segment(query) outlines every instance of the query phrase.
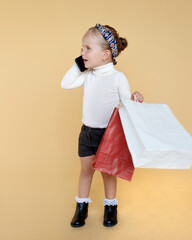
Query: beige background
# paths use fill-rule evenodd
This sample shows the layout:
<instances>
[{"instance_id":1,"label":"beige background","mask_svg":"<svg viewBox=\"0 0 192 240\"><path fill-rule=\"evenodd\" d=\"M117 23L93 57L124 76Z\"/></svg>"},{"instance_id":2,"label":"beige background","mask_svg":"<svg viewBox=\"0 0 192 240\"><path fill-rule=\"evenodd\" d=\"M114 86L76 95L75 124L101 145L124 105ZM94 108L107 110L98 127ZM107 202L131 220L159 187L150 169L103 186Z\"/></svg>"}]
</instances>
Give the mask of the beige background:
<instances>
[{"instance_id":1,"label":"beige background","mask_svg":"<svg viewBox=\"0 0 192 240\"><path fill-rule=\"evenodd\" d=\"M192 13L192 0L126 0L68 1L63 0L5 1L0 1L0 114L0 240L40 240L93 239L168 240L192 240L192 170L159 170L137 169L131 183L119 179L118 197L119 203L119 224L111 229L102 227L103 208L102 204L104 196L102 182L99 172L95 174L91 195L93 202L90 206L89 216L86 226L80 229L74 229L70 227L69 223L74 212L78 175L80 166L77 154L77 139L81 124L81 112L83 89L77 89L70 91L61 89L60 85L63 75L72 66L75 57L79 55L81 46L81 39L86 30L97 23L113 25L121 35L127 37L129 44L128 49L119 57L117 69L124 72L129 80L132 91L137 90L143 93L146 103L167 103L184 127L192 134L192 116L191 99L192 77L191 67L192 59Z\"/></svg>"}]
</instances>

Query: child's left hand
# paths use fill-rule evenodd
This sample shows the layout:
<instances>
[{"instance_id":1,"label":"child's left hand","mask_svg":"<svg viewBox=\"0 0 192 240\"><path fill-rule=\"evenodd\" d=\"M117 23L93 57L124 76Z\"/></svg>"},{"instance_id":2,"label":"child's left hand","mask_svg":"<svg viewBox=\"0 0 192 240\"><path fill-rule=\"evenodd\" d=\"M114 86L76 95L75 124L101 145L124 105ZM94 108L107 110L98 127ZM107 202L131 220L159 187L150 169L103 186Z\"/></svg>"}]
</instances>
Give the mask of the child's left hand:
<instances>
[{"instance_id":1,"label":"child's left hand","mask_svg":"<svg viewBox=\"0 0 192 240\"><path fill-rule=\"evenodd\" d=\"M144 98L142 94L136 91L132 94L135 95L136 99L140 102L142 103L144 100Z\"/></svg>"}]
</instances>

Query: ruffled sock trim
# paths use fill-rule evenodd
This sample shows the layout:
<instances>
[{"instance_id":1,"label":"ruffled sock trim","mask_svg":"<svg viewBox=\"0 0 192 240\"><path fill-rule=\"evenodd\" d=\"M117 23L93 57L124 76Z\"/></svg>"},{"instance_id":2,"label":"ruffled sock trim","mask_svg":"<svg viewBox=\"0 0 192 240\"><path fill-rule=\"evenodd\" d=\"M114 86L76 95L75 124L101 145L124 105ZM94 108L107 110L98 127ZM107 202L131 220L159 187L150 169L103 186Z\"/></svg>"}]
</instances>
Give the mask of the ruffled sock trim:
<instances>
[{"instance_id":1,"label":"ruffled sock trim","mask_svg":"<svg viewBox=\"0 0 192 240\"><path fill-rule=\"evenodd\" d=\"M91 203L92 202L90 198L79 198L77 195L75 199L77 203Z\"/></svg>"},{"instance_id":2,"label":"ruffled sock trim","mask_svg":"<svg viewBox=\"0 0 192 240\"><path fill-rule=\"evenodd\" d=\"M117 199L104 199L104 206L108 205L109 206L113 206L118 205L118 203Z\"/></svg>"}]
</instances>

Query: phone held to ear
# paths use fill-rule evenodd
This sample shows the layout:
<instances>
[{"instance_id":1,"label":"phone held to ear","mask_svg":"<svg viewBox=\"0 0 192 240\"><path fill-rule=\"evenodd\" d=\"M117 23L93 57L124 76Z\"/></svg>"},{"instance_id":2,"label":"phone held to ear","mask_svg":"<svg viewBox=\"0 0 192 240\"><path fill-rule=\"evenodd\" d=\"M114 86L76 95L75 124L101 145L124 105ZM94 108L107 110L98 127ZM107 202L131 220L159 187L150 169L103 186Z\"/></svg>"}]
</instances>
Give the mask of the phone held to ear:
<instances>
[{"instance_id":1,"label":"phone held to ear","mask_svg":"<svg viewBox=\"0 0 192 240\"><path fill-rule=\"evenodd\" d=\"M84 64L82 57L83 56L80 56L76 58L75 61L81 72L83 72L87 70L87 69Z\"/></svg>"}]
</instances>

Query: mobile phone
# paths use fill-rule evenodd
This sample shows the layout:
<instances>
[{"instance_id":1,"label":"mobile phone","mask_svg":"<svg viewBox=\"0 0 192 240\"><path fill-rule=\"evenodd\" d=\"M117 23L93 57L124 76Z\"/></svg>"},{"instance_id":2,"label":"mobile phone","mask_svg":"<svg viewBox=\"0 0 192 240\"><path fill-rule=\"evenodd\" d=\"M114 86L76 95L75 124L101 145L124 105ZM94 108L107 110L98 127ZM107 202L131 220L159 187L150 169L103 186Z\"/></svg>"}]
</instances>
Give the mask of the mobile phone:
<instances>
[{"instance_id":1,"label":"mobile phone","mask_svg":"<svg viewBox=\"0 0 192 240\"><path fill-rule=\"evenodd\" d=\"M83 56L80 56L76 58L75 61L81 72L83 72L87 70L87 69L84 64L82 57Z\"/></svg>"}]
</instances>

